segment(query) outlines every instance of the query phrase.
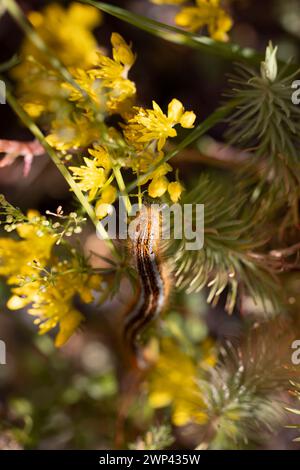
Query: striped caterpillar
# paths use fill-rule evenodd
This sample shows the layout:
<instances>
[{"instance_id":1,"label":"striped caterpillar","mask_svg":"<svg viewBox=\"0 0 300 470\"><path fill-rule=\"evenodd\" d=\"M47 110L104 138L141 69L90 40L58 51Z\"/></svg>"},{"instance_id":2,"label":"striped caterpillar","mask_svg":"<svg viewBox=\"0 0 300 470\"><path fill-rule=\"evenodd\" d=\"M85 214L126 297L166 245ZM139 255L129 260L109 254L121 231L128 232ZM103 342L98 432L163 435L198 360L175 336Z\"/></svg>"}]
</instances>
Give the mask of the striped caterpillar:
<instances>
[{"instance_id":1,"label":"striped caterpillar","mask_svg":"<svg viewBox=\"0 0 300 470\"><path fill-rule=\"evenodd\" d=\"M125 340L135 357L139 367L145 367L145 362L139 342L140 335L149 324L162 313L166 305L169 295L168 270L166 264L163 260L160 252L161 248L161 215L156 206L144 205L136 218L132 223L131 234L131 251L133 255L136 268L138 273L140 285L139 293L134 306L125 318L124 334Z\"/></svg>"}]
</instances>

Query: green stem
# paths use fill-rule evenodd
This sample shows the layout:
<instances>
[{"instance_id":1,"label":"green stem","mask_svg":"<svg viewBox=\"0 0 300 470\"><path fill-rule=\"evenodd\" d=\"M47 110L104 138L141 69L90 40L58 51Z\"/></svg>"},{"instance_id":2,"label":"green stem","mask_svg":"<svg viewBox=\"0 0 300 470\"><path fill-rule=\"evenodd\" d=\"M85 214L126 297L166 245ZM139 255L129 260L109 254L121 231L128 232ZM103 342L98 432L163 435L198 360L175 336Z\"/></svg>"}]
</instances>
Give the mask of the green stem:
<instances>
[{"instance_id":1,"label":"green stem","mask_svg":"<svg viewBox=\"0 0 300 470\"><path fill-rule=\"evenodd\" d=\"M219 42L207 37L197 35L180 29L176 27L165 24L136 13L130 12L117 6L102 2L91 0L79 0L83 3L91 5L115 17L149 33L171 42L188 46L205 52L214 54L232 60L242 60L258 64L263 60L263 56L253 49L249 48L243 48L236 44Z\"/></svg>"},{"instance_id":2,"label":"green stem","mask_svg":"<svg viewBox=\"0 0 300 470\"><path fill-rule=\"evenodd\" d=\"M206 119L200 124L184 139L176 146L176 148L169 152L161 159L154 165L150 166L147 172L141 175L132 183L127 187L127 191L129 192L136 188L139 184L162 164L168 161L176 155L182 150L192 143L197 140L210 129L225 118L231 112L232 108L236 106L236 100L230 101L224 106L218 108Z\"/></svg>"},{"instance_id":3,"label":"green stem","mask_svg":"<svg viewBox=\"0 0 300 470\"><path fill-rule=\"evenodd\" d=\"M141 186L142 185L138 184L138 204L140 209L142 206L142 193ZM139 179L140 175L139 171L138 170L137 175Z\"/></svg>"},{"instance_id":4,"label":"green stem","mask_svg":"<svg viewBox=\"0 0 300 470\"><path fill-rule=\"evenodd\" d=\"M1 64L0 65L0 73L6 72L8 70L20 63L20 61L17 55L14 55L12 58L5 62Z\"/></svg>"},{"instance_id":5,"label":"green stem","mask_svg":"<svg viewBox=\"0 0 300 470\"><path fill-rule=\"evenodd\" d=\"M67 182L82 206L92 221L106 243L113 252L117 254L116 250L106 231L97 218L94 209L89 203L84 195L59 157L54 149L49 145L39 127L34 123L30 117L24 110L8 89L6 91L7 101L21 120L43 147Z\"/></svg>"},{"instance_id":6,"label":"green stem","mask_svg":"<svg viewBox=\"0 0 300 470\"><path fill-rule=\"evenodd\" d=\"M114 166L113 169L114 174L120 191L120 195L124 198L126 210L129 215L131 212L131 204L130 199L127 192L125 183L119 166Z\"/></svg>"}]
</instances>

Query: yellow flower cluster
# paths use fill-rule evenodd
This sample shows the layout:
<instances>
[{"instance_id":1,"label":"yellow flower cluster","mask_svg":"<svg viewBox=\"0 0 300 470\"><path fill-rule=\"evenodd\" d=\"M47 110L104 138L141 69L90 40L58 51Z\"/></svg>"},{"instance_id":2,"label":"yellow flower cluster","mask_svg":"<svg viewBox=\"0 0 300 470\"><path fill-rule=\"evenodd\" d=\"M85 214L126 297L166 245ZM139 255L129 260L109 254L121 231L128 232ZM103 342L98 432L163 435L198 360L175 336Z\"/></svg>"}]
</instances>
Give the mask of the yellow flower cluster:
<instances>
[{"instance_id":1,"label":"yellow flower cluster","mask_svg":"<svg viewBox=\"0 0 300 470\"><path fill-rule=\"evenodd\" d=\"M91 275L81 272L76 260L71 261L57 262L51 266L51 274L39 276L36 280L30 281L12 289L14 294L8 302L8 308L14 310L32 304L31 308L28 309L28 313L36 317L34 323L39 325L39 333L44 334L59 324L59 331L55 339L55 345L58 347L62 346L67 341L77 328L84 318L80 312L73 306L73 300L75 295L79 295L83 302L88 303L93 301L92 290L99 290L101 283L101 278L97 275Z\"/></svg>"},{"instance_id":2,"label":"yellow flower cluster","mask_svg":"<svg viewBox=\"0 0 300 470\"><path fill-rule=\"evenodd\" d=\"M180 125L184 128L192 128L196 117L192 111L186 111L179 100L174 99L169 103L167 115L162 110L157 103L153 101L153 109L146 109L139 107L133 107L134 114L128 119L124 129L124 135L127 142L137 149L137 162L133 161L133 166L141 173L146 172L152 164L160 161L163 156L163 149L169 137L175 137L177 133L175 126ZM149 195L154 198L163 196L167 190L173 203L177 202L180 198L183 187L179 181L169 183L166 174L173 169L168 163L163 163L143 181L143 185L151 179L148 189Z\"/></svg>"},{"instance_id":3,"label":"yellow flower cluster","mask_svg":"<svg viewBox=\"0 0 300 470\"><path fill-rule=\"evenodd\" d=\"M128 141L138 149L146 144L153 142L158 145L157 146L158 151L162 150L166 143L167 137L175 137L177 133L174 127L178 124L185 128L192 128L196 117L193 112L186 112L181 102L175 98L168 104L168 112L166 116L155 101L152 102L153 109L146 109L138 107L133 107L134 115L128 121L124 130L124 134Z\"/></svg>"},{"instance_id":4,"label":"yellow flower cluster","mask_svg":"<svg viewBox=\"0 0 300 470\"><path fill-rule=\"evenodd\" d=\"M28 216L28 222L19 224L16 229L20 239L16 240L5 238L0 239L0 275L6 276L8 284L12 286L12 294L7 303L8 308L12 310L23 308L31 304L28 313L37 317L34 323L39 325L40 335L59 325L59 330L55 342L56 346L62 346L69 338L83 319L82 315L73 305L73 298L77 293L85 303L93 301L92 290L100 290L101 278L97 275L90 274L83 272L76 259L64 262L52 261L52 249L57 239L57 235L48 227L47 220L34 211L29 211ZM51 275L44 268L51 263Z\"/></svg>"},{"instance_id":5,"label":"yellow flower cluster","mask_svg":"<svg viewBox=\"0 0 300 470\"><path fill-rule=\"evenodd\" d=\"M132 52L131 48L118 33L113 33L111 37L113 59L108 57L97 51L97 58L94 62L94 66L86 71L76 68L72 73L77 83L89 96L97 105L111 114L116 113L122 114L128 111L134 99L136 92L136 88L134 83L128 79L128 73L135 60L135 56ZM80 104L84 101L81 91L74 87L72 84L64 83L64 87L70 91L70 99Z\"/></svg>"},{"instance_id":6,"label":"yellow flower cluster","mask_svg":"<svg viewBox=\"0 0 300 470\"><path fill-rule=\"evenodd\" d=\"M33 12L29 14L29 19L45 43L68 69L74 79L67 82L49 64L41 52L26 39L22 47L21 56L28 59L15 69L14 73L19 82L19 92L26 111L34 118L42 117L48 128L47 142L58 151L65 153L78 149L87 150L93 158L84 156L81 167L70 166L71 171L81 190L88 193L89 201L95 201L95 210L99 218L106 216L110 204L114 202L117 192L112 183L116 180L120 188L120 174L118 179L115 174L115 168L128 168L137 176L141 177L147 172L138 189L141 196L146 189L150 197L158 198L168 194L172 202L178 202L184 187L177 178L173 181L167 177L173 168L168 164L162 162L167 139L177 137L177 126L189 129L193 127L196 115L191 111L186 111L182 103L176 99L170 101L166 115L154 100L152 109L135 106L136 84L127 77L136 59L131 47L117 32L111 35L112 53L111 58L99 50L91 31L99 22L100 18L96 9L72 2L68 9L56 4L51 4L41 12ZM120 114L123 120L121 132L106 125L105 118L112 114ZM149 174L149 168L154 165L157 169Z\"/></svg>"},{"instance_id":7,"label":"yellow flower cluster","mask_svg":"<svg viewBox=\"0 0 300 470\"><path fill-rule=\"evenodd\" d=\"M86 148L91 142L99 140L100 135L99 124L92 120L90 120L85 114L77 115L76 114L71 117L65 117L52 120L51 125L51 132L47 135L46 139L48 143L59 151L66 152L71 149Z\"/></svg>"},{"instance_id":8,"label":"yellow flower cluster","mask_svg":"<svg viewBox=\"0 0 300 470\"><path fill-rule=\"evenodd\" d=\"M153 101L153 110L137 107L133 107L134 114L128 118L126 123L123 127L124 136L128 144L136 149L135 155L127 165L135 172L141 174L146 172L152 164L159 162L163 155L162 151L168 137L175 137L177 133L174 127L178 124L186 128L192 128L196 116L193 112L184 110L182 103L178 99L174 99L169 103L167 116L165 115L159 106ZM107 213L109 205L113 203L116 197L116 189L110 184L115 177L110 175L114 159L113 152L102 146L96 144L89 152L95 159L84 157L84 164L79 167L70 166L70 169L81 190L89 193L89 201L94 200L100 192L101 196L96 205L96 212L99 218L104 217ZM141 185L148 184L148 193L152 198L162 197L167 191L172 201L177 203L184 188L179 181L170 182L166 176L173 168L167 163L162 163L149 175L142 180ZM51 135L49 143L53 142Z\"/></svg>"},{"instance_id":9,"label":"yellow flower cluster","mask_svg":"<svg viewBox=\"0 0 300 470\"><path fill-rule=\"evenodd\" d=\"M1 238L0 251L0 275L5 276L9 278L8 283L13 284L19 283L21 278L29 277L36 273L34 266L34 262L42 266L45 266L50 257L52 248L56 241L56 237L43 222L36 211L28 211L28 223L19 224L16 229L21 240L14 240L10 238Z\"/></svg>"},{"instance_id":10,"label":"yellow flower cluster","mask_svg":"<svg viewBox=\"0 0 300 470\"><path fill-rule=\"evenodd\" d=\"M33 11L29 13L28 18L37 33L53 54L67 67L74 67L79 64L84 69L90 66L96 58L97 43L91 31L101 22L101 15L98 10L92 7L78 3L71 3L67 9L56 3L52 3L40 12ZM61 81L49 63L47 55L38 49L29 38L25 38L20 52L21 64L14 68L12 73L18 84L18 93L26 110L33 118L37 118L43 113L51 113L55 115L67 114L66 92L61 88Z\"/></svg>"},{"instance_id":11,"label":"yellow flower cluster","mask_svg":"<svg viewBox=\"0 0 300 470\"><path fill-rule=\"evenodd\" d=\"M42 13L36 11L29 13L28 18L36 30L38 34L44 41L47 45L66 66L76 66L79 62L81 67L85 68L92 64L95 59L95 52L97 48L97 43L92 33L93 29L98 26L101 20L101 13L93 7L75 2L69 5L66 9L57 3L53 3L45 7ZM23 51L26 56L33 54L35 57L38 52L41 63L45 63L45 57L43 53L32 50L32 43L26 41L23 46Z\"/></svg>"},{"instance_id":12,"label":"yellow flower cluster","mask_svg":"<svg viewBox=\"0 0 300 470\"><path fill-rule=\"evenodd\" d=\"M200 364L196 364L194 360L181 350L176 342L169 338L165 338L162 342L160 355L149 377L149 403L152 408L161 408L170 406L172 411L172 420L175 426L183 426L191 422L199 424L203 424L207 422L208 416L196 382L197 378L201 377L200 369L204 369L215 364L215 357L210 346L205 354Z\"/></svg>"},{"instance_id":13,"label":"yellow flower cluster","mask_svg":"<svg viewBox=\"0 0 300 470\"><path fill-rule=\"evenodd\" d=\"M179 200L182 192L184 188L179 181L171 182L171 184L166 176L166 174L172 171L172 167L167 163L161 163L156 170L150 173L150 175L142 179L141 184L142 185L149 183L148 188L148 192L149 196L153 198L157 198L161 197L168 191L171 201L175 203ZM148 154L148 159L142 158L136 163L134 164L138 167L141 174L146 171L152 163L156 163L156 161L159 163L161 156L157 160L153 160L153 154L152 157Z\"/></svg>"},{"instance_id":14,"label":"yellow flower cluster","mask_svg":"<svg viewBox=\"0 0 300 470\"><path fill-rule=\"evenodd\" d=\"M82 191L89 192L89 199L90 201L94 200L98 192L102 189L104 185L107 180L108 175L111 168L110 158L106 150L102 147L96 147L95 149L89 151L94 157L93 159L85 157L84 160L85 165L81 165L80 167L70 167L70 169L73 173L74 178L78 183L78 185Z\"/></svg>"},{"instance_id":15,"label":"yellow flower cluster","mask_svg":"<svg viewBox=\"0 0 300 470\"><path fill-rule=\"evenodd\" d=\"M134 101L136 90L135 84L126 77L128 77L128 73L135 61L135 56L132 52L130 47L119 34L113 33L111 37L111 41L113 48L113 60L105 56L98 53L98 59L97 68L91 70L91 74L95 80L100 80L105 91L106 100L106 104L109 112L123 114L129 110Z\"/></svg>"},{"instance_id":16,"label":"yellow flower cluster","mask_svg":"<svg viewBox=\"0 0 300 470\"><path fill-rule=\"evenodd\" d=\"M206 26L210 37L218 41L228 41L228 31L232 28L233 22L231 16L221 7L221 0L195 0L195 6L184 6L175 17L176 24L194 32ZM153 3L162 4L173 4L180 5L186 2L188 0L152 0Z\"/></svg>"},{"instance_id":17,"label":"yellow flower cluster","mask_svg":"<svg viewBox=\"0 0 300 470\"><path fill-rule=\"evenodd\" d=\"M92 67L87 69L79 68L70 68L75 83L63 82L60 88L60 94L64 89L64 98L67 104L63 105L64 113L51 122L51 131L47 138L48 143L61 151L66 151L71 148L87 147L91 143L100 140L99 122L95 122L95 114L102 119L105 115L114 113L125 114L129 112L134 102L136 91L135 84L127 78L129 70L135 61L135 57L130 47L119 34L113 33L111 37L113 59L109 58L98 51ZM69 112L70 103L74 103L77 107Z\"/></svg>"},{"instance_id":18,"label":"yellow flower cluster","mask_svg":"<svg viewBox=\"0 0 300 470\"><path fill-rule=\"evenodd\" d=\"M88 197L91 202L100 194L95 206L95 211L98 218L100 219L106 216L109 211L110 206L115 200L117 196L117 190L111 183L114 179L114 174L111 175L112 163L111 158L106 148L102 146L95 145L93 149L89 149L89 154L94 158L84 158L85 165L81 165L80 167L69 167L73 174L73 176L81 190L89 193Z\"/></svg>"}]
</instances>

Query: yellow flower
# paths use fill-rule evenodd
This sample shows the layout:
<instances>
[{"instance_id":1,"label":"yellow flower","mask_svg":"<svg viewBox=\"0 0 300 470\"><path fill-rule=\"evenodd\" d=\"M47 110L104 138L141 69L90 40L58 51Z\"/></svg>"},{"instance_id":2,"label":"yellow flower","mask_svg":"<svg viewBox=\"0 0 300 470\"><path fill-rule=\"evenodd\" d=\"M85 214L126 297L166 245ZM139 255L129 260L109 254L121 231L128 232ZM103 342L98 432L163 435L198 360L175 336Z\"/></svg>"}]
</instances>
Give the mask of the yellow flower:
<instances>
[{"instance_id":1,"label":"yellow flower","mask_svg":"<svg viewBox=\"0 0 300 470\"><path fill-rule=\"evenodd\" d=\"M18 310L27 306L34 301L35 298L40 286L39 282L33 280L36 274L32 269L32 279L29 277L27 277L28 282L26 283L26 287L22 285L18 287L12 287L11 291L12 291L13 295L8 299L7 304L7 308L11 310ZM16 277L10 282L8 284L12 283L14 285L21 284L21 279Z\"/></svg>"},{"instance_id":2,"label":"yellow flower","mask_svg":"<svg viewBox=\"0 0 300 470\"><path fill-rule=\"evenodd\" d=\"M84 318L78 310L74 308L73 303L74 295L79 294L84 303L89 303L94 299L91 290L95 285L95 275L91 276L81 271L76 261L66 261L57 263L52 269L50 281L41 277L39 281L39 288L36 292L32 300L32 306L28 311L29 314L37 317L34 323L39 325L39 334L44 334L59 324L59 332L54 343L58 347L62 346L70 337ZM98 286L99 291L101 282L100 276L97 276ZM90 282L92 276L94 282ZM27 285L23 287L24 292Z\"/></svg>"},{"instance_id":3,"label":"yellow flower","mask_svg":"<svg viewBox=\"0 0 300 470\"><path fill-rule=\"evenodd\" d=\"M82 90L88 95L90 99L94 101L97 106L97 110L105 110L105 103L102 83L89 74L89 72L79 68L75 68L70 70L71 73L74 79L80 88L76 88L73 84L66 82L62 83L63 88L69 91L68 99L76 102L85 104L87 98L83 95Z\"/></svg>"},{"instance_id":4,"label":"yellow flower","mask_svg":"<svg viewBox=\"0 0 300 470\"><path fill-rule=\"evenodd\" d=\"M104 168L99 165L97 159L90 159L86 157L84 159L85 165L81 165L80 167L70 167L74 178L78 183L79 188L83 191L89 191L89 201L94 200L98 192L104 184L106 180L106 173Z\"/></svg>"},{"instance_id":5,"label":"yellow flower","mask_svg":"<svg viewBox=\"0 0 300 470\"><path fill-rule=\"evenodd\" d=\"M46 139L49 144L50 145L60 151L67 151L71 149L76 149L82 147L86 147L94 141L98 140L100 135L99 125L91 120L86 116L82 114L80 117L75 116L73 119L67 117L61 120L57 119L52 122L51 130Z\"/></svg>"},{"instance_id":6,"label":"yellow flower","mask_svg":"<svg viewBox=\"0 0 300 470\"><path fill-rule=\"evenodd\" d=\"M143 178L141 184L145 184L150 180L157 179L161 177L166 175L168 172L172 171L172 169L171 165L165 162L160 164L156 170L152 171L149 176ZM156 164L160 161L161 157L160 155L160 157L155 159L156 160L144 161L142 156L140 159L139 159L141 163L139 170L141 173L146 172L151 164ZM152 157L153 159L153 154Z\"/></svg>"},{"instance_id":7,"label":"yellow flower","mask_svg":"<svg viewBox=\"0 0 300 470\"><path fill-rule=\"evenodd\" d=\"M231 28L233 23L231 18L224 9L221 8L221 0L196 0L197 6L185 7L176 15L175 20L176 24L192 31L196 31L205 26L207 26L209 34L213 39L220 41L227 41L228 37L227 33Z\"/></svg>"},{"instance_id":8,"label":"yellow flower","mask_svg":"<svg viewBox=\"0 0 300 470\"><path fill-rule=\"evenodd\" d=\"M173 203L177 203L180 198L183 188L179 181L175 181L177 182L173 182L169 183L168 188L168 192Z\"/></svg>"},{"instance_id":9,"label":"yellow flower","mask_svg":"<svg viewBox=\"0 0 300 470\"><path fill-rule=\"evenodd\" d=\"M57 237L49 226L49 222L36 211L29 211L27 215L28 221L16 225L16 230L21 240L5 238L0 239L0 275L7 276L7 283L12 286L11 290L12 294L7 303L7 307L11 310L18 310L31 304L28 313L36 317L35 324L39 324L40 335L59 325L59 332L56 338L55 345L60 346L65 343L83 319L81 313L74 307L73 302L75 295L79 295L83 302L88 303L93 301L93 290L101 290L101 277L96 274L90 274L86 266L82 266L81 262L76 258L62 262L53 261L52 249ZM52 262L50 274L45 268Z\"/></svg>"},{"instance_id":10,"label":"yellow flower","mask_svg":"<svg viewBox=\"0 0 300 470\"><path fill-rule=\"evenodd\" d=\"M168 183L168 179L164 176L161 177L153 179L149 186L148 187L148 193L150 197L155 198L160 197L167 191L169 182Z\"/></svg>"},{"instance_id":11,"label":"yellow flower","mask_svg":"<svg viewBox=\"0 0 300 470\"><path fill-rule=\"evenodd\" d=\"M101 84L105 90L107 101L107 108L110 113L125 113L135 97L136 91L135 83L128 79L128 73L135 60L135 56L132 52L130 47L119 34L113 33L111 37L111 41L113 48L113 59L110 58L98 53L98 59L96 63L97 67L90 70L89 71L90 76L97 80L101 79Z\"/></svg>"},{"instance_id":12,"label":"yellow flower","mask_svg":"<svg viewBox=\"0 0 300 470\"><path fill-rule=\"evenodd\" d=\"M97 163L97 165L102 167L107 171L108 171L112 168L112 164L110 156L108 152L105 147L95 144L93 149L88 149L89 154L93 156L95 159Z\"/></svg>"},{"instance_id":13,"label":"yellow flower","mask_svg":"<svg viewBox=\"0 0 300 470\"><path fill-rule=\"evenodd\" d=\"M111 185L109 185L102 190L100 199L97 202L95 208L96 216L100 219L106 216L109 212L111 204L115 201L117 195L117 191L115 187Z\"/></svg>"},{"instance_id":14,"label":"yellow flower","mask_svg":"<svg viewBox=\"0 0 300 470\"><path fill-rule=\"evenodd\" d=\"M153 110L136 107L134 116L128 119L128 123L124 128L124 135L129 142L138 148L146 144L153 142L157 142L157 147L159 151L163 148L168 137L175 137L177 133L173 126L178 124L186 128L192 128L196 117L193 112L186 112L181 102L174 98L168 105L168 114L165 115L157 103L153 101Z\"/></svg>"},{"instance_id":15,"label":"yellow flower","mask_svg":"<svg viewBox=\"0 0 300 470\"><path fill-rule=\"evenodd\" d=\"M25 102L24 106L23 106L26 113L31 117L34 119L38 118L44 111L45 110L45 106L42 104L41 103Z\"/></svg>"},{"instance_id":16,"label":"yellow flower","mask_svg":"<svg viewBox=\"0 0 300 470\"><path fill-rule=\"evenodd\" d=\"M33 58L23 64L27 64L27 72L18 80L17 90L20 101L25 110L32 118L37 119L43 114L47 113L56 116L66 115L69 110L71 111L73 106L67 99L66 93L61 86L61 80L57 73L52 70L47 69L45 66L38 63Z\"/></svg>"},{"instance_id":17,"label":"yellow flower","mask_svg":"<svg viewBox=\"0 0 300 470\"><path fill-rule=\"evenodd\" d=\"M171 171L172 171L172 167L166 162L159 164L157 169L153 171L147 176L141 179L140 184L142 186L149 182L148 191L149 196L153 198L161 197L167 190L169 186L172 193L172 187L169 182L165 175ZM158 156L155 157L153 153L146 150L141 152L137 154L137 158L132 157L129 163L129 165L135 173L136 172L140 177L144 173L146 173L151 165L155 165L157 163L161 160L163 156L162 152L159 152ZM175 186L173 192L175 195Z\"/></svg>"},{"instance_id":18,"label":"yellow flower","mask_svg":"<svg viewBox=\"0 0 300 470\"><path fill-rule=\"evenodd\" d=\"M200 395L196 382L199 372L198 368L192 359L181 351L173 339L168 338L163 340L160 355L156 364L149 378L149 404L154 408L158 408L170 406L172 411L172 421L177 426L183 426L191 422L203 424L208 420L204 403Z\"/></svg>"},{"instance_id":19,"label":"yellow flower","mask_svg":"<svg viewBox=\"0 0 300 470\"><path fill-rule=\"evenodd\" d=\"M52 248L56 241L56 237L47 227L42 224L43 218L40 218L38 213L29 210L28 216L29 222L18 225L16 229L18 234L22 240L14 240L10 238L0 238L0 275L7 276L9 284L14 284L17 279L18 282L21 277L31 276L37 272L33 266L34 263L44 267L50 258Z\"/></svg>"},{"instance_id":20,"label":"yellow flower","mask_svg":"<svg viewBox=\"0 0 300 470\"><path fill-rule=\"evenodd\" d=\"M95 144L93 149L88 150L89 154L93 156L93 159L85 157L84 159L85 165L81 165L80 167L70 167L74 177L82 191L89 191L89 200L93 200L106 182L112 167L112 164L110 156L106 148ZM116 195L115 190L116 189L109 185L101 192L101 198L97 207L99 217L100 211L99 205L101 204L101 200L103 204L110 204L114 202Z\"/></svg>"},{"instance_id":21,"label":"yellow flower","mask_svg":"<svg viewBox=\"0 0 300 470\"><path fill-rule=\"evenodd\" d=\"M51 273L47 276L43 270L42 275L38 275L34 281L29 280L12 289L13 295L9 300L7 306L12 310L20 309L27 305L32 304L28 311L29 314L36 317L34 323L39 325L39 333L44 334L59 324L59 331L55 340L55 344L58 348L65 343L77 328L84 318L80 312L73 305L74 295L79 294L83 302L88 303L93 302L93 297L92 290L100 290L101 286L101 277L97 275L91 275L83 272L75 259L71 261L59 262L53 265Z\"/></svg>"},{"instance_id":22,"label":"yellow flower","mask_svg":"<svg viewBox=\"0 0 300 470\"><path fill-rule=\"evenodd\" d=\"M118 33L112 33L111 41L113 48L113 57L116 63L122 64L125 69L123 73L127 75L128 71L134 63L136 58L131 49L131 48Z\"/></svg>"},{"instance_id":23,"label":"yellow flower","mask_svg":"<svg viewBox=\"0 0 300 470\"><path fill-rule=\"evenodd\" d=\"M33 11L29 13L28 18L37 33L57 57L61 61L67 66L77 66L79 63L82 68L85 68L92 64L96 57L97 42L91 31L101 22L101 13L96 8L78 3L74 2L69 5L66 9L57 3L53 3L45 7L41 12ZM45 57L44 53L37 49L29 39L25 39L21 49L21 57L26 58L30 56L34 57L39 63L44 64L49 68L49 63ZM27 71L22 65L15 69L16 75L26 77L21 73Z\"/></svg>"},{"instance_id":24,"label":"yellow flower","mask_svg":"<svg viewBox=\"0 0 300 470\"><path fill-rule=\"evenodd\" d=\"M63 315L59 321L59 331L55 339L55 347L59 347L63 346L77 329L80 324L84 319L78 310L72 308L64 315ZM41 335L45 332L41 330Z\"/></svg>"},{"instance_id":25,"label":"yellow flower","mask_svg":"<svg viewBox=\"0 0 300 470\"><path fill-rule=\"evenodd\" d=\"M67 67L76 67L80 64L81 69L87 69L96 61L98 45L91 31L101 22L101 14L96 8L78 3L71 3L67 9L57 3L52 3L39 12L35 11L29 13L28 18L37 33L55 56ZM50 113L56 116L66 115L70 105L67 100L66 92L61 86L61 80L55 71L49 63L47 55L38 49L29 38L25 37L20 50L21 63L12 70L13 77L17 82L17 91L21 102L32 118L38 118L44 113Z\"/></svg>"}]
</instances>

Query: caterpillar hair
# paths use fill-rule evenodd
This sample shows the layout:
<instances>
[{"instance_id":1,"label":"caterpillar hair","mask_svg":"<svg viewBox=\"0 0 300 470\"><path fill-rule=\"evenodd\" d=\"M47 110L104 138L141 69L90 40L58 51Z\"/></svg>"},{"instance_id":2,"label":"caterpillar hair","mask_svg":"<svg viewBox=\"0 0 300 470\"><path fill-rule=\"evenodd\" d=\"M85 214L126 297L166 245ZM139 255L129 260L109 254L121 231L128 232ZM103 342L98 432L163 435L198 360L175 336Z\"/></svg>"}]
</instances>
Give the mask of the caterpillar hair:
<instances>
[{"instance_id":1,"label":"caterpillar hair","mask_svg":"<svg viewBox=\"0 0 300 470\"><path fill-rule=\"evenodd\" d=\"M130 248L138 274L139 282L139 291L134 305L130 312L127 313L125 319L124 336L126 342L137 361L138 367L145 367L145 360L141 346L139 344L139 338L141 334L148 325L162 313L166 306L169 294L169 271L161 253L162 249L161 236L161 212L153 205L143 205L139 213L133 222L133 227L131 231L131 241Z\"/></svg>"}]
</instances>

